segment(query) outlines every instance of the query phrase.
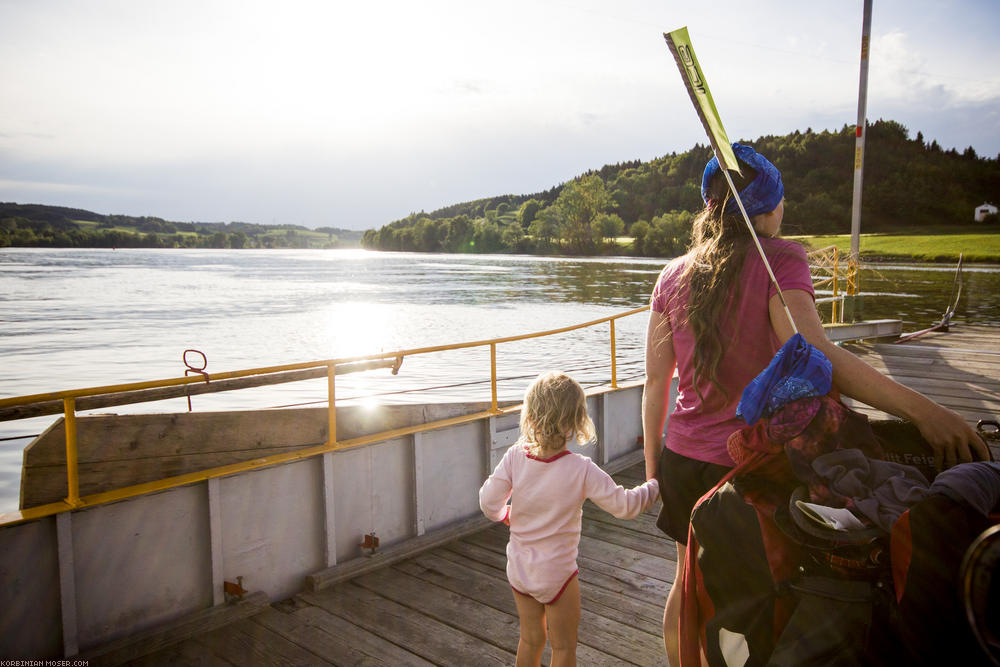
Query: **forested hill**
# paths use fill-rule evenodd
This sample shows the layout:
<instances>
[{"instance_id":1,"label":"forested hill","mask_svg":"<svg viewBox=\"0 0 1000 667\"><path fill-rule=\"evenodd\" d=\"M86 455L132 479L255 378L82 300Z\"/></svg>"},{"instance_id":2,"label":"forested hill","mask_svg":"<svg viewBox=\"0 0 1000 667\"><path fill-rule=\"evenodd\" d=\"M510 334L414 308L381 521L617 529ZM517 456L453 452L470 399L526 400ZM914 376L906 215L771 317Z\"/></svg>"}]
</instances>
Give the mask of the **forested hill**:
<instances>
[{"instance_id":1,"label":"forested hill","mask_svg":"<svg viewBox=\"0 0 1000 667\"><path fill-rule=\"evenodd\" d=\"M644 162L635 161L606 166L546 191L528 195L506 195L454 205L429 213L420 212L364 233L363 246L375 249L460 252L557 252L580 254L621 251L665 257L683 251L690 218L701 208L700 185L702 170L711 153L708 146L696 145L689 151ZM1000 204L1000 159L979 157L971 146L963 152L945 150L919 133L912 139L906 127L897 122L881 120L869 125L866 139L862 223L865 232L929 228L972 223L974 208L985 202ZM784 234L849 233L854 171L855 127L847 124L838 132L797 131L786 136L764 136L747 142L769 158L782 171L786 198ZM636 239L626 248L612 240L625 234ZM995 216L986 224L995 225Z\"/></svg>"},{"instance_id":2,"label":"forested hill","mask_svg":"<svg viewBox=\"0 0 1000 667\"><path fill-rule=\"evenodd\" d=\"M238 222L221 223L199 222L174 222L155 217L137 217L121 215L104 215L80 209L45 205L8 203L0 202L0 246L77 247L222 248L321 248L356 247L360 245L361 232L329 227L311 230L299 225L267 225Z\"/></svg>"}]
</instances>

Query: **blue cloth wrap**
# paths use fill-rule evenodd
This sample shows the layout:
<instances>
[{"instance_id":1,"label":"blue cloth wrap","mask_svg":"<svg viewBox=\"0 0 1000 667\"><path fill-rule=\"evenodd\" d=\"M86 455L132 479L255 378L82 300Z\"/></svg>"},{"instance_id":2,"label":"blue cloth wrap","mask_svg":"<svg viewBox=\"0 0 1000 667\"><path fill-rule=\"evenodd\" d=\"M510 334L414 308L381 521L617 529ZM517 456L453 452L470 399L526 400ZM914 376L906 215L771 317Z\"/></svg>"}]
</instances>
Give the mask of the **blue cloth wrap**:
<instances>
[{"instance_id":1,"label":"blue cloth wrap","mask_svg":"<svg viewBox=\"0 0 1000 667\"><path fill-rule=\"evenodd\" d=\"M751 381L744 390L736 412L748 425L752 425L762 416L769 417L789 402L811 396L821 396L827 394L832 387L832 364L822 352L807 342L801 334L796 333L780 348L764 371Z\"/></svg>"},{"instance_id":2,"label":"blue cloth wrap","mask_svg":"<svg viewBox=\"0 0 1000 667\"><path fill-rule=\"evenodd\" d=\"M780 171L770 162L752 148L738 143L733 143L732 148L737 159L757 170L757 177L738 194L749 217L773 211L781 201L784 195L784 190ZM703 200L708 204L708 187L710 180L720 169L717 157L713 157L706 165L703 175L701 190ZM725 213L739 213L739 208L734 196L727 201Z\"/></svg>"}]
</instances>

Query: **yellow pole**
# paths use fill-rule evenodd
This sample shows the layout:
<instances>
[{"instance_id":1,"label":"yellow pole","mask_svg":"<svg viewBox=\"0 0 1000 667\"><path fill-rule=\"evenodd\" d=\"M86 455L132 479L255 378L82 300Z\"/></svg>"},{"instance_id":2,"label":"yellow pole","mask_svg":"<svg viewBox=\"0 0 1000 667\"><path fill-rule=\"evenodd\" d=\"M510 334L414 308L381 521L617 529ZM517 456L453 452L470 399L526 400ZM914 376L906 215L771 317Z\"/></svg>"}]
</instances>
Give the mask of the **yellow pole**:
<instances>
[{"instance_id":1,"label":"yellow pole","mask_svg":"<svg viewBox=\"0 0 1000 667\"><path fill-rule=\"evenodd\" d=\"M335 448L337 444L336 405L335 404L335 381L336 369L335 364L328 364L328 427L329 437L328 444L331 449Z\"/></svg>"},{"instance_id":2,"label":"yellow pole","mask_svg":"<svg viewBox=\"0 0 1000 667\"><path fill-rule=\"evenodd\" d=\"M615 321L613 318L610 322L610 332L611 354L611 388L617 388L616 373L616 344L615 325Z\"/></svg>"},{"instance_id":3,"label":"yellow pole","mask_svg":"<svg viewBox=\"0 0 1000 667\"><path fill-rule=\"evenodd\" d=\"M75 411L75 399L71 397L63 399L64 407L64 422L66 433L67 494L66 503L73 507L80 506L78 470L77 425Z\"/></svg>"},{"instance_id":4,"label":"yellow pole","mask_svg":"<svg viewBox=\"0 0 1000 667\"><path fill-rule=\"evenodd\" d=\"M491 410L498 413L497 379L496 366L496 343L490 343L491 361Z\"/></svg>"},{"instance_id":5,"label":"yellow pole","mask_svg":"<svg viewBox=\"0 0 1000 667\"><path fill-rule=\"evenodd\" d=\"M835 247L833 251L833 301L832 322L839 323L843 321L842 314L842 309L839 308L838 295L839 297L839 248Z\"/></svg>"}]
</instances>

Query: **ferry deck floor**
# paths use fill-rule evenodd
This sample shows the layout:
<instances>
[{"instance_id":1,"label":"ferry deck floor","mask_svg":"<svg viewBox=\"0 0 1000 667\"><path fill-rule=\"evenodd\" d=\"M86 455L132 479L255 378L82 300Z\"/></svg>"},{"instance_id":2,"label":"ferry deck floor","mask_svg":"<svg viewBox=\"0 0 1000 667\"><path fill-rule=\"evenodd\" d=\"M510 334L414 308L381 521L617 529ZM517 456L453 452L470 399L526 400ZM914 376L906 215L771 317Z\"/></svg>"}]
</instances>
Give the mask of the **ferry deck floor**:
<instances>
[{"instance_id":1,"label":"ferry deck floor","mask_svg":"<svg viewBox=\"0 0 1000 667\"><path fill-rule=\"evenodd\" d=\"M253 616L165 648L129 663L135 665L470 665L513 665L518 641L518 621L513 595L505 576L507 526L497 525L398 563L317 592L303 592L290 599L275 603ZM660 504L634 520L618 520L586 501L578 564L583 604L577 658L581 665L666 665L661 636L663 606L675 572L675 545L654 526ZM639 484L644 473L640 463L614 476L618 482L630 487ZM550 651L547 647L543 661L547 664Z\"/></svg>"},{"instance_id":2,"label":"ferry deck floor","mask_svg":"<svg viewBox=\"0 0 1000 667\"><path fill-rule=\"evenodd\" d=\"M513 664L518 637L518 624L513 598L504 574L506 526L498 525L319 592L303 592L289 600L273 603L256 615L178 642L129 663L137 665L375 665L464 665ZM590 665L666 665L661 640L662 608L673 579L676 555L673 544L654 527L658 506L633 521L617 520L588 503L585 507L579 562L583 612L580 625L578 661ZM959 412L970 421L1000 418L1000 328L958 325L947 333L932 333L902 345L864 343L847 346L873 366ZM631 486L641 482L642 466L637 464L614 476L620 483ZM874 417L885 416L864 406L856 406ZM994 457L1000 454L993 442Z\"/></svg>"}]
</instances>

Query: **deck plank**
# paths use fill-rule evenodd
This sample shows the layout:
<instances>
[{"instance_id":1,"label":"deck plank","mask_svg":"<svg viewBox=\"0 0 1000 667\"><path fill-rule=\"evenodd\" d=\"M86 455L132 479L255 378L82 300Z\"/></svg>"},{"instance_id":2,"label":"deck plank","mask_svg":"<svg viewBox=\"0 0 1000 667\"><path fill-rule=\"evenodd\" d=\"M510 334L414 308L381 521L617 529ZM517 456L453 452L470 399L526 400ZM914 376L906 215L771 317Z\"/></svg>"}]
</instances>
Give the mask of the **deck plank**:
<instances>
[{"instance_id":1,"label":"deck plank","mask_svg":"<svg viewBox=\"0 0 1000 667\"><path fill-rule=\"evenodd\" d=\"M175 644L145 656L131 659L126 663L131 667L158 667L162 665L170 665L174 667L238 667L240 666L205 649L204 645L199 643L192 638ZM89 665L97 666L111 663L106 662L101 658L89 660Z\"/></svg>"},{"instance_id":2,"label":"deck plank","mask_svg":"<svg viewBox=\"0 0 1000 667\"><path fill-rule=\"evenodd\" d=\"M302 601L319 607L332 614L348 620L434 663L447 664L507 665L513 662L514 654L487 643L409 608L350 582L319 592L302 592L297 597Z\"/></svg>"},{"instance_id":3,"label":"deck plank","mask_svg":"<svg viewBox=\"0 0 1000 667\"><path fill-rule=\"evenodd\" d=\"M627 525L617 525L605 521L591 520L583 523L581 534L585 537L593 538L605 543L629 548L636 551L659 557L666 557L667 552L660 540L651 539L651 533L640 532Z\"/></svg>"},{"instance_id":4,"label":"deck plank","mask_svg":"<svg viewBox=\"0 0 1000 667\"><path fill-rule=\"evenodd\" d=\"M608 606L605 602L615 603L608 594L600 592L595 596L593 590L581 581L582 613L580 621L580 652L577 657L584 664L605 661L612 657L639 664L654 664L661 651L661 623L650 622L645 615L662 615L662 608L644 608L640 605ZM507 578L479 572L456 562L433 556L426 556L409 562L406 566L420 582L413 592L434 590L427 583L463 595L474 595L476 600L501 610L510 616L514 626L508 633L514 651L517 647L517 609ZM480 619L470 620L477 627L481 626ZM582 646L589 647L590 658L583 651Z\"/></svg>"},{"instance_id":5,"label":"deck plank","mask_svg":"<svg viewBox=\"0 0 1000 667\"><path fill-rule=\"evenodd\" d=\"M283 605L283 611L273 608L256 616L253 620L294 642L316 655L337 665L412 665L416 667L428 666L433 664L360 627L311 605L296 605L293 600Z\"/></svg>"},{"instance_id":6,"label":"deck plank","mask_svg":"<svg viewBox=\"0 0 1000 667\"><path fill-rule=\"evenodd\" d=\"M473 595L479 601L516 616L513 594L503 572L490 567L478 570L471 559L455 555L451 559L433 554L427 554L400 565L399 568L424 581L458 593ZM582 608L592 610L596 615L611 618L654 636L658 643L661 630L662 605L648 604L639 599L610 593L600 588L587 583L581 578ZM581 637L584 629L581 625Z\"/></svg>"},{"instance_id":7,"label":"deck plank","mask_svg":"<svg viewBox=\"0 0 1000 667\"><path fill-rule=\"evenodd\" d=\"M982 419L997 419L1000 415L1000 327L976 326L957 324L947 332L934 332L898 345L879 343L854 343L844 346L874 368L959 414L972 426ZM848 404L871 418L884 419L890 416L870 406L848 400ZM1000 443L994 441L990 443L995 457L1000 456Z\"/></svg>"},{"instance_id":8,"label":"deck plank","mask_svg":"<svg viewBox=\"0 0 1000 667\"><path fill-rule=\"evenodd\" d=\"M599 508L592 501L588 500L584 503L583 510L584 519L599 521L616 525L633 530L643 532L649 535L662 536L663 534L656 526L656 521L662 504L658 499L651 509L644 512L634 519L619 519Z\"/></svg>"},{"instance_id":9,"label":"deck plank","mask_svg":"<svg viewBox=\"0 0 1000 667\"><path fill-rule=\"evenodd\" d=\"M307 667L313 665L331 665L332 663L321 658L251 619L246 619L212 631L193 640L204 647L208 653L220 656L236 665L267 665L277 667Z\"/></svg>"},{"instance_id":10,"label":"deck plank","mask_svg":"<svg viewBox=\"0 0 1000 667\"><path fill-rule=\"evenodd\" d=\"M478 579L468 591L454 585L428 584L428 580L391 568L357 578L354 582L382 596L399 602L488 643L516 653L518 641L518 617L510 587L504 581L472 572L472 579ZM596 648L610 637L605 623L594 624L591 618L581 618L581 639L577 658L585 664L608 664L622 659L641 665L648 659L642 650L645 639L636 632L629 633L630 646L616 651L614 655ZM465 597L472 590L476 591L475 598ZM582 640L586 633L588 641Z\"/></svg>"}]
</instances>

